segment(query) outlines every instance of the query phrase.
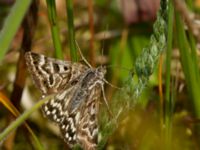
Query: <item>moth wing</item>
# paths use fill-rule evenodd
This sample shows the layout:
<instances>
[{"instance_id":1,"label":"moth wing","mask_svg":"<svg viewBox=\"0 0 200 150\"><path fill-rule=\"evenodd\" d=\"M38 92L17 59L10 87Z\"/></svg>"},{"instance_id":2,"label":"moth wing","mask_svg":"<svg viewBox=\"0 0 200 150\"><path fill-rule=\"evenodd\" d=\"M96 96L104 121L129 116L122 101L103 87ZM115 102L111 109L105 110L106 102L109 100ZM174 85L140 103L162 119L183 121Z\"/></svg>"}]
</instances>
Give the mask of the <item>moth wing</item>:
<instances>
[{"instance_id":1,"label":"moth wing","mask_svg":"<svg viewBox=\"0 0 200 150\"><path fill-rule=\"evenodd\" d=\"M77 135L77 140L79 144L83 147L83 149L91 150L95 150L97 146L98 138L98 119L99 105L99 101L101 94L101 87L99 86L95 86L92 90L91 88L91 92L89 95L88 100L85 107L88 109L83 109L82 107L81 113L80 120L77 126L78 130Z\"/></svg>"},{"instance_id":2,"label":"moth wing","mask_svg":"<svg viewBox=\"0 0 200 150\"><path fill-rule=\"evenodd\" d=\"M69 61L65 61L59 60L53 58L49 58L43 55L37 54L32 52L28 52L25 54L25 58L28 70L30 73L34 81L36 86L39 88L43 95L44 96L54 93L58 93L57 92L67 88L68 83L74 84L73 82L83 73L88 69L88 67L80 63L73 63Z\"/></svg>"},{"instance_id":3,"label":"moth wing","mask_svg":"<svg viewBox=\"0 0 200 150\"><path fill-rule=\"evenodd\" d=\"M68 117L70 112L69 111L67 108L70 104L74 93L78 85L77 84L70 87L65 90L63 90L59 92L43 105L42 108L43 113L49 120L55 122L53 123L61 124L63 122L64 118Z\"/></svg>"},{"instance_id":4,"label":"moth wing","mask_svg":"<svg viewBox=\"0 0 200 150\"><path fill-rule=\"evenodd\" d=\"M82 101L78 108L66 117L65 117L63 121L60 125L60 129L64 139L68 144L68 145L72 147L75 144L79 143L83 149L91 150L95 149L97 144L98 128L98 123L97 114L99 111L99 100L101 92L101 88L96 86L90 90L90 92L87 97L86 101Z\"/></svg>"}]
</instances>

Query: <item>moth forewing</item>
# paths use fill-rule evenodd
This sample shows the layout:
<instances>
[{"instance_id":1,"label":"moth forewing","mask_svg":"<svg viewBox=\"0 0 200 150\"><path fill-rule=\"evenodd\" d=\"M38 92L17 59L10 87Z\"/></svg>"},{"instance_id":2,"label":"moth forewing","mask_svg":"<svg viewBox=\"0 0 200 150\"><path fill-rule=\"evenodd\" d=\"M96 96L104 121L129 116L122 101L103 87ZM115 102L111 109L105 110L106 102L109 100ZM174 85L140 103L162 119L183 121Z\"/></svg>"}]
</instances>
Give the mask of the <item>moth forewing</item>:
<instances>
[{"instance_id":1,"label":"moth forewing","mask_svg":"<svg viewBox=\"0 0 200 150\"><path fill-rule=\"evenodd\" d=\"M88 67L79 63L73 63L69 61L65 61L59 60L52 58L46 57L46 56L31 52L27 52L25 55L25 58L27 66L28 71L29 71L36 86L39 88L43 95L48 95L54 93L56 93L64 89L68 84L73 82L84 72L88 69Z\"/></svg>"}]
</instances>

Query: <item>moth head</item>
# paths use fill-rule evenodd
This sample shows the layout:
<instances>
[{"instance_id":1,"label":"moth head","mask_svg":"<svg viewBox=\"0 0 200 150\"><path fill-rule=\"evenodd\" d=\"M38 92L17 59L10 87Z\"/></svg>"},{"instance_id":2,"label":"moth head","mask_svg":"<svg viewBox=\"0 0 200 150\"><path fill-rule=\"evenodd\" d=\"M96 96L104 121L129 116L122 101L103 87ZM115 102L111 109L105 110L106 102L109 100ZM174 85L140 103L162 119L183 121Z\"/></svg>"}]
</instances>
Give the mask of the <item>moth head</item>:
<instances>
[{"instance_id":1,"label":"moth head","mask_svg":"<svg viewBox=\"0 0 200 150\"><path fill-rule=\"evenodd\" d=\"M106 72L106 67L105 66L101 66L99 67L98 67L96 71L97 75L101 78L104 78L105 75L107 71Z\"/></svg>"}]
</instances>

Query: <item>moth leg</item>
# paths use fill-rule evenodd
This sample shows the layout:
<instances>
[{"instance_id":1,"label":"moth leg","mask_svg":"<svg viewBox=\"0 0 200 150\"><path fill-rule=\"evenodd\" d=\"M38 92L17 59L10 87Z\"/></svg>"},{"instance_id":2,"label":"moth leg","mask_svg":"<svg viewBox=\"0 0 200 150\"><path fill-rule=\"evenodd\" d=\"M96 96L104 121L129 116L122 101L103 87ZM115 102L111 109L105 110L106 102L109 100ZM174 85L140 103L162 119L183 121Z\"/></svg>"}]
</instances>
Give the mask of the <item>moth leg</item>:
<instances>
[{"instance_id":1,"label":"moth leg","mask_svg":"<svg viewBox=\"0 0 200 150\"><path fill-rule=\"evenodd\" d=\"M124 88L118 87L110 83L105 79L103 79L104 82L112 87L117 89L122 90Z\"/></svg>"},{"instance_id":2,"label":"moth leg","mask_svg":"<svg viewBox=\"0 0 200 150\"><path fill-rule=\"evenodd\" d=\"M107 108L108 113L111 118L113 118L113 115L109 107L108 102L106 98L104 88L102 83L101 85L103 98Z\"/></svg>"},{"instance_id":3,"label":"moth leg","mask_svg":"<svg viewBox=\"0 0 200 150\"><path fill-rule=\"evenodd\" d=\"M109 119L112 120L113 123L115 123L117 129L118 124L117 121L117 119L121 113L122 110L120 110L118 114L114 117L114 116L109 107L108 102L106 98L103 85L101 85L103 96L104 101L106 105L109 116Z\"/></svg>"}]
</instances>

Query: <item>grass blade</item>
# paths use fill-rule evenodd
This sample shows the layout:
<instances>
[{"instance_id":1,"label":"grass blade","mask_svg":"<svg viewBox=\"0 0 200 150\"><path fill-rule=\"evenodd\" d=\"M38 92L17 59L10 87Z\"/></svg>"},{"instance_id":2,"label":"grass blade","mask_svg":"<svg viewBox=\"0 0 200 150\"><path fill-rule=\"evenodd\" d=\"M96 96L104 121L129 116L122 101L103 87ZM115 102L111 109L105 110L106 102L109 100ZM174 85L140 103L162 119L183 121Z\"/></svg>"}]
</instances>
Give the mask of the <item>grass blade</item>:
<instances>
[{"instance_id":1,"label":"grass blade","mask_svg":"<svg viewBox=\"0 0 200 150\"><path fill-rule=\"evenodd\" d=\"M68 33L69 41L70 53L72 61L76 61L75 62L78 60L77 55L76 45L75 38L74 26L73 15L73 7L72 0L66 0L67 18L68 16L67 24L68 22Z\"/></svg>"},{"instance_id":2,"label":"grass blade","mask_svg":"<svg viewBox=\"0 0 200 150\"><path fill-rule=\"evenodd\" d=\"M53 97L53 95L49 95L51 96L48 96L41 100L37 103L30 109L26 111L13 122L1 133L0 134L0 141L2 142L11 132L22 124L32 113L42 106L42 104L43 104L51 98Z\"/></svg>"},{"instance_id":3,"label":"grass blade","mask_svg":"<svg viewBox=\"0 0 200 150\"><path fill-rule=\"evenodd\" d=\"M55 0L46 0L48 12L48 15L50 23L52 36L54 45L56 58L62 59L63 57L62 52L61 41L59 35L59 30L58 26L57 19L56 7Z\"/></svg>"},{"instance_id":4,"label":"grass blade","mask_svg":"<svg viewBox=\"0 0 200 150\"><path fill-rule=\"evenodd\" d=\"M12 114L16 117L20 116L20 113L17 109L4 94L0 92L0 101ZM44 149L41 143L38 139L34 132L32 130L26 122L25 125L25 126L29 132L33 140L32 141L35 148L39 150L43 150Z\"/></svg>"},{"instance_id":5,"label":"grass blade","mask_svg":"<svg viewBox=\"0 0 200 150\"><path fill-rule=\"evenodd\" d=\"M167 150L171 149L172 145L171 146L172 132L172 120L173 104L171 96L170 98L171 93L170 90L171 70L171 61L172 49L173 31L173 18L174 10L172 1L170 0L168 6L169 6L168 21L168 38L167 43L166 60L166 87L165 104L164 122L165 126L164 131L164 142L166 147L164 148Z\"/></svg>"},{"instance_id":6,"label":"grass blade","mask_svg":"<svg viewBox=\"0 0 200 150\"><path fill-rule=\"evenodd\" d=\"M0 59L1 61L6 52L11 44L12 40L14 37L22 21L24 16L28 9L32 1L30 0L19 0L21 1L16 1L11 10L8 16L5 21L2 29L0 33Z\"/></svg>"}]
</instances>

